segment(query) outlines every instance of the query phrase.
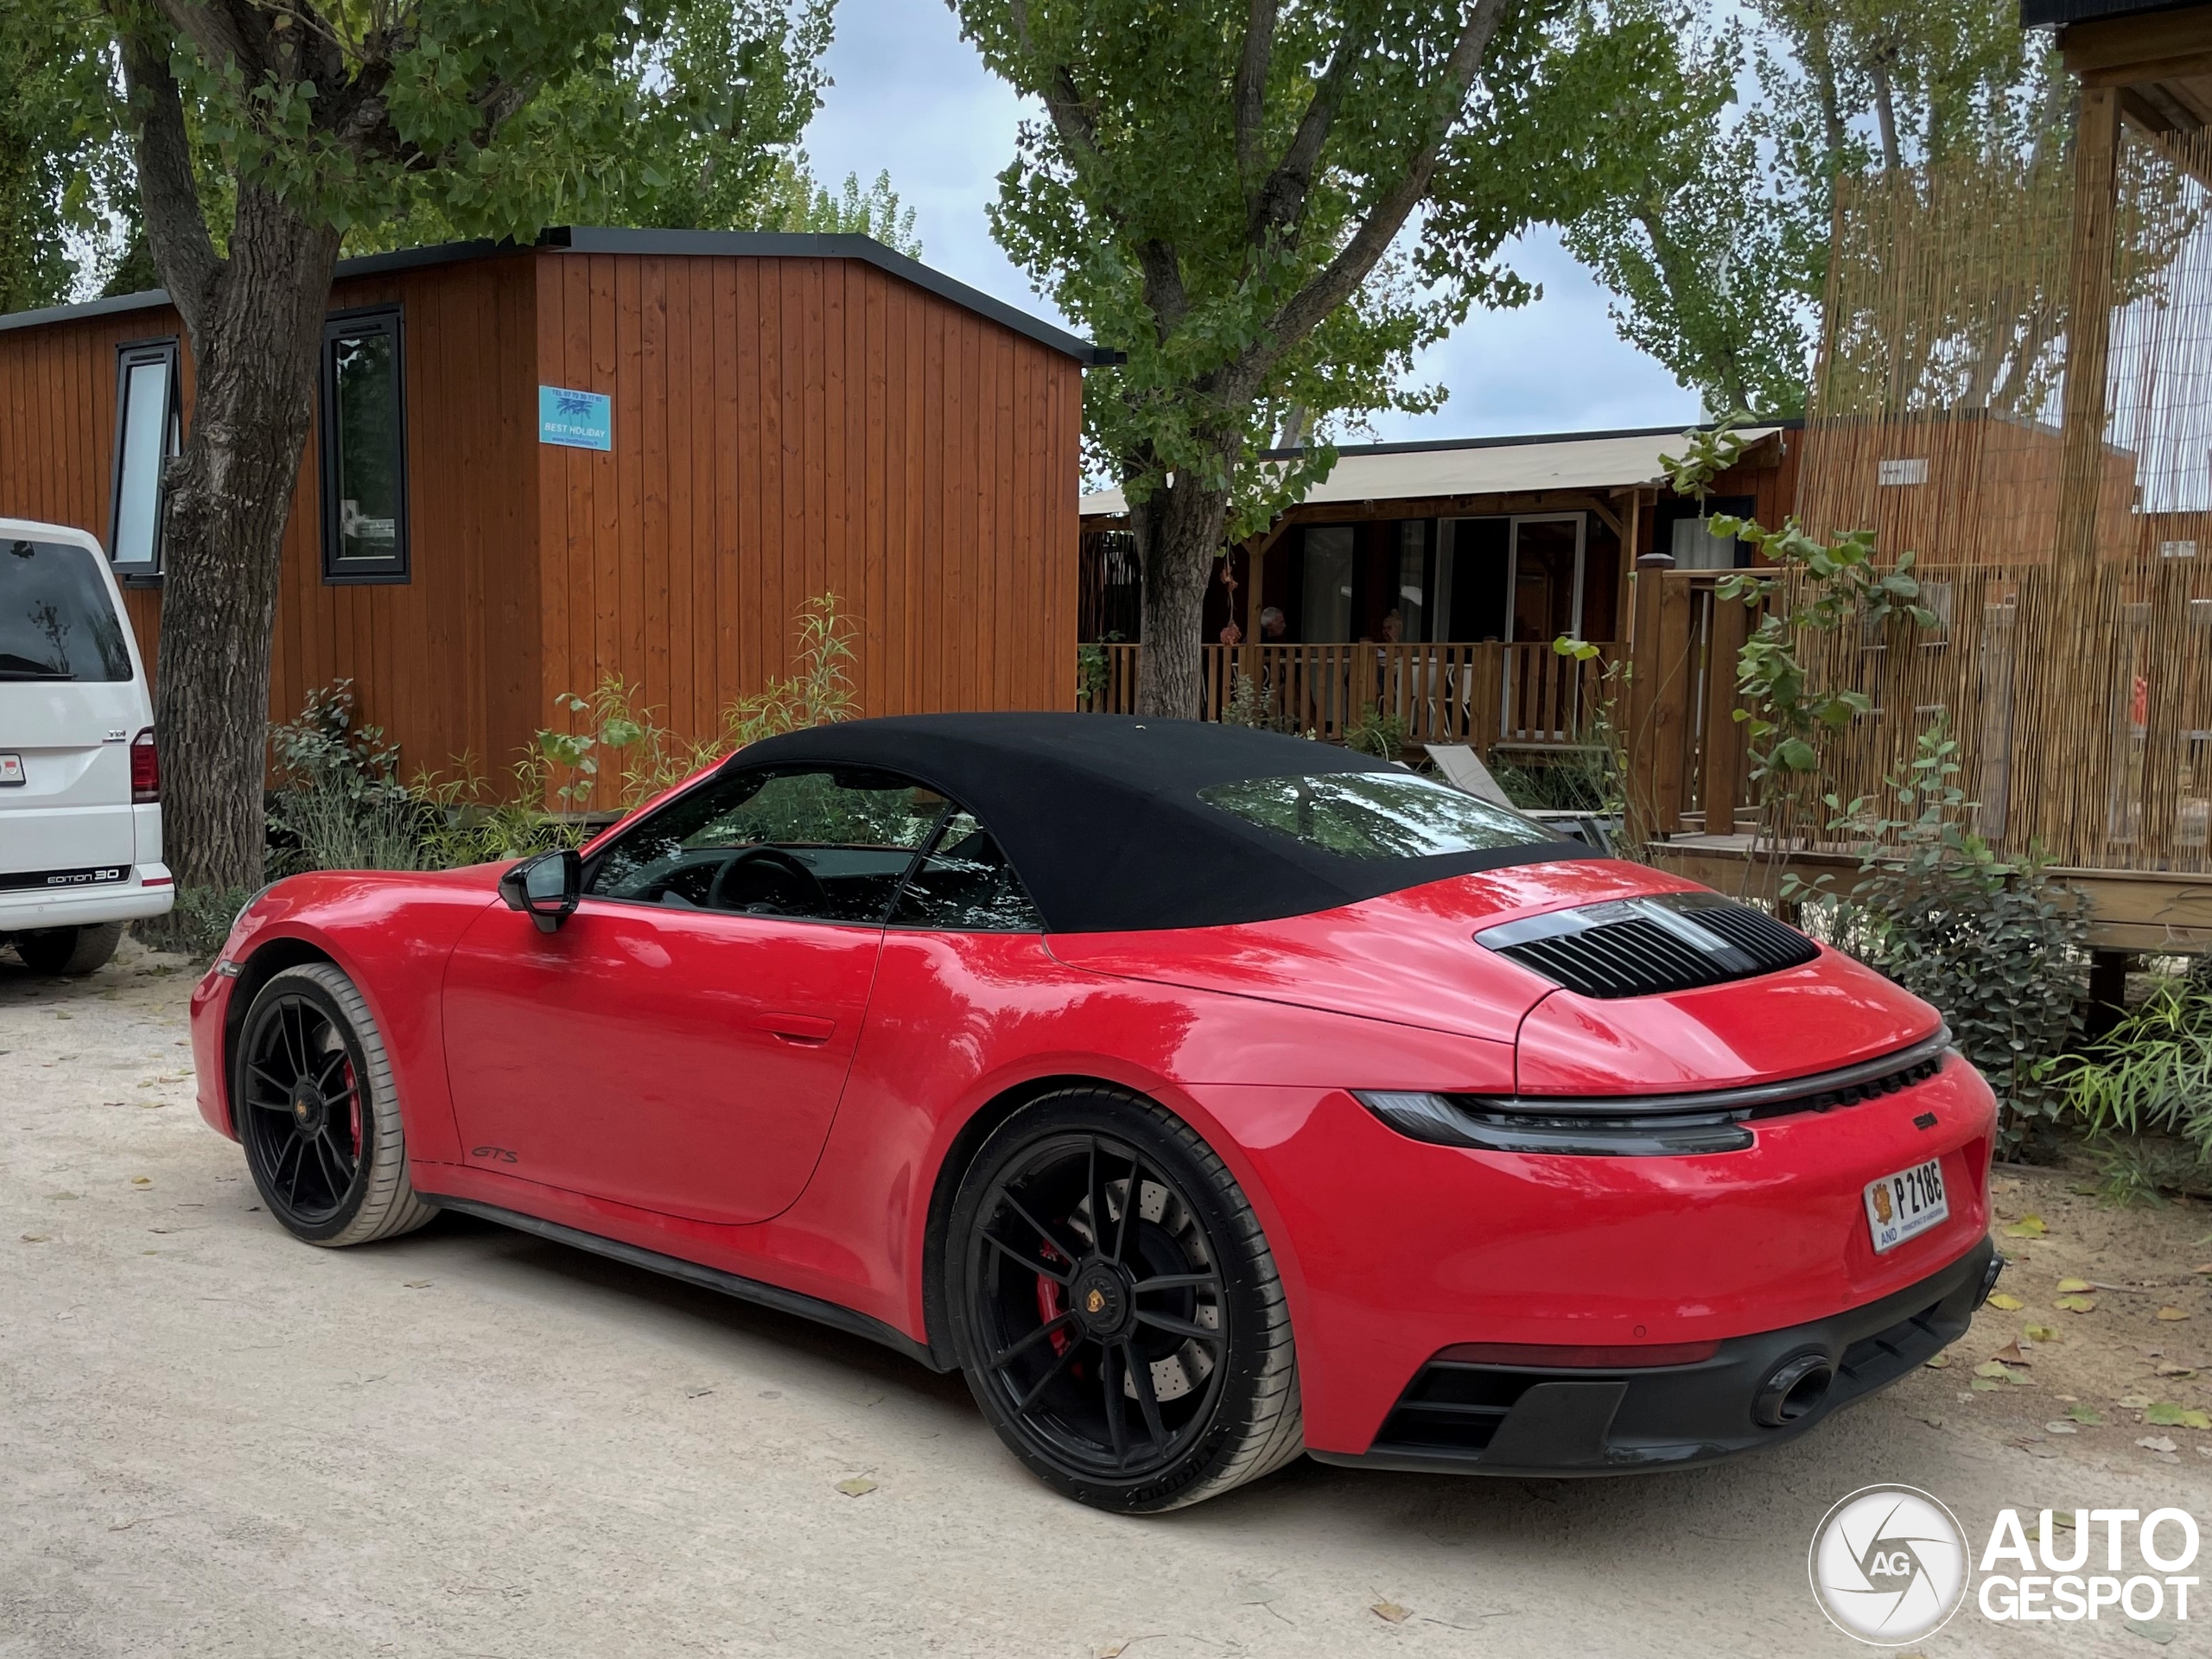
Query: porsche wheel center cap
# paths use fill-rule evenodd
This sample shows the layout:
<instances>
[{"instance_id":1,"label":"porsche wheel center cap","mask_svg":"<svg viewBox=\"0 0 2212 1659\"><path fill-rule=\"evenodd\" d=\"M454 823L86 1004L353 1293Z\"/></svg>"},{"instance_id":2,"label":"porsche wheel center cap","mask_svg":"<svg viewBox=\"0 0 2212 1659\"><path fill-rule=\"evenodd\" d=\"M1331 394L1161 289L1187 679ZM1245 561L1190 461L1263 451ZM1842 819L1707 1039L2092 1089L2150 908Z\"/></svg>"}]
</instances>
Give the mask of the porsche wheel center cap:
<instances>
[{"instance_id":1,"label":"porsche wheel center cap","mask_svg":"<svg viewBox=\"0 0 2212 1659\"><path fill-rule=\"evenodd\" d=\"M1109 1336L1118 1332L1127 1322L1131 1302L1127 1275L1119 1268L1103 1263L1091 1266L1078 1274L1071 1289L1070 1306L1092 1335Z\"/></svg>"},{"instance_id":2,"label":"porsche wheel center cap","mask_svg":"<svg viewBox=\"0 0 2212 1659\"><path fill-rule=\"evenodd\" d=\"M321 1094L311 1083L303 1080L294 1086L289 1097L289 1110L296 1129L302 1136L311 1138L320 1134L324 1127L327 1108Z\"/></svg>"}]
</instances>

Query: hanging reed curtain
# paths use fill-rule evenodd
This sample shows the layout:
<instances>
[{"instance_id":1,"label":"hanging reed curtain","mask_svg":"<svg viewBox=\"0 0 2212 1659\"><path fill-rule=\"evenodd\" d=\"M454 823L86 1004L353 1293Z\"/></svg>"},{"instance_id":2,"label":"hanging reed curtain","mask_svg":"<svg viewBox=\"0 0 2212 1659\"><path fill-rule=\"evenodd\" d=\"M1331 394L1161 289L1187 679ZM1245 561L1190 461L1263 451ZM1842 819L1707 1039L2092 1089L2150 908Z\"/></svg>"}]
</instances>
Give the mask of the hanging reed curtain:
<instances>
[{"instance_id":1,"label":"hanging reed curtain","mask_svg":"<svg viewBox=\"0 0 2212 1659\"><path fill-rule=\"evenodd\" d=\"M1954 168L1845 182L1840 188L1824 328L1805 438L1799 515L1816 534L1872 526L1883 563L1913 551L1936 628L1848 629L1811 645L1816 677L1866 692L1876 707L1839 739L1823 788L1903 817L1886 780L1904 775L1921 733L1948 718L1981 831L2008 857L2037 852L2064 867L2188 871L2208 869L2207 825L2212 798L2212 140L2150 140L2126 130L2112 155L2002 173Z\"/></svg>"}]
</instances>

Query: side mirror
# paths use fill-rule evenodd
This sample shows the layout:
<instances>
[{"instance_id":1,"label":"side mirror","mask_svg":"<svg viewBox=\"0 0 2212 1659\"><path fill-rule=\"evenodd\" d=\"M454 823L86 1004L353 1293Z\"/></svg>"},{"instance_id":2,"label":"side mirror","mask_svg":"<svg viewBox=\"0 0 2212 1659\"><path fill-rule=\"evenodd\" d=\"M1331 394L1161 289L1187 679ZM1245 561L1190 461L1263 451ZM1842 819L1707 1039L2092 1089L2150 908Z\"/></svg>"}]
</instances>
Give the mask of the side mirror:
<instances>
[{"instance_id":1,"label":"side mirror","mask_svg":"<svg viewBox=\"0 0 2212 1659\"><path fill-rule=\"evenodd\" d=\"M529 858L504 873L499 884L499 895L510 909L530 913L540 931L552 933L577 908L581 890L581 857L574 849L564 849Z\"/></svg>"}]
</instances>

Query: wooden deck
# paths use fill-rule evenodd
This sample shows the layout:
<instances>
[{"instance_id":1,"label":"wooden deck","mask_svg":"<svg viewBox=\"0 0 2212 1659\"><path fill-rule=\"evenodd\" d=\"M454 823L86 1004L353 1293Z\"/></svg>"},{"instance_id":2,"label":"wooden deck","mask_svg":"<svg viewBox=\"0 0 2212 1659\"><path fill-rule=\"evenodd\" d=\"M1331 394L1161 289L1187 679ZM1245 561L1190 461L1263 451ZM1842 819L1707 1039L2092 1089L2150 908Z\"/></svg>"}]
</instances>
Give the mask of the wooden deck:
<instances>
[{"instance_id":1,"label":"wooden deck","mask_svg":"<svg viewBox=\"0 0 2212 1659\"><path fill-rule=\"evenodd\" d=\"M2183 955L2212 951L2212 874L2052 867L2049 873L2082 896L2090 912L2088 945L2091 950ZM1679 835L1647 846L1649 863L1726 893L1771 889L1786 872L1809 881L1827 874L1834 887L1847 892L1859 868L1859 855L1839 849L1798 849L1777 856L1762 853L1755 868L1751 862L1751 835Z\"/></svg>"}]
</instances>

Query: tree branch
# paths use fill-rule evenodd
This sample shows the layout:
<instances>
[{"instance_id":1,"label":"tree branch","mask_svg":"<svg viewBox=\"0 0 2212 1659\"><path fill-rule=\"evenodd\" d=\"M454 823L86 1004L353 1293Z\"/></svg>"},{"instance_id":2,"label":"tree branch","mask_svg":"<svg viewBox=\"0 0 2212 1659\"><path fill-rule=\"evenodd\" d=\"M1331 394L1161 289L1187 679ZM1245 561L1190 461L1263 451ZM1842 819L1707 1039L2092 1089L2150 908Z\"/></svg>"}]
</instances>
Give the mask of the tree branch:
<instances>
[{"instance_id":1,"label":"tree branch","mask_svg":"<svg viewBox=\"0 0 2212 1659\"><path fill-rule=\"evenodd\" d=\"M1079 171L1096 168L1103 159L1091 112L1066 64L1053 64L1040 79L1048 114ZM1171 245L1153 238L1137 245L1147 306L1154 311L1157 335L1164 340L1188 314L1188 301L1177 254ZM1040 60L1030 28L1027 0L1010 0L1010 14L1023 55L1033 64ZM1126 224L1117 209L1107 209L1116 226Z\"/></svg>"},{"instance_id":2,"label":"tree branch","mask_svg":"<svg viewBox=\"0 0 2212 1659\"><path fill-rule=\"evenodd\" d=\"M1248 239L1255 245L1263 244L1274 232L1295 226L1302 216L1311 188L1313 175L1332 124L1344 86L1367 48L1366 37L1355 41L1348 29L1347 35L1338 42L1286 151L1252 201L1248 223Z\"/></svg>"},{"instance_id":3,"label":"tree branch","mask_svg":"<svg viewBox=\"0 0 2212 1659\"><path fill-rule=\"evenodd\" d=\"M1277 15L1277 0L1251 0L1249 23L1233 92L1236 156L1240 182L1249 213L1254 209L1259 198L1260 178L1265 162L1265 93Z\"/></svg>"},{"instance_id":4,"label":"tree branch","mask_svg":"<svg viewBox=\"0 0 2212 1659\"><path fill-rule=\"evenodd\" d=\"M1217 390L1239 397L1248 397L1281 356L1304 340L1326 316L1356 291L1394 240L1414 207L1425 198L1449 132L1464 108L1468 91L1506 9L1507 0L1477 0L1446 64L1435 119L1397 185L1383 194L1334 258L1283 306L1255 345L1216 378Z\"/></svg>"},{"instance_id":5,"label":"tree branch","mask_svg":"<svg viewBox=\"0 0 2212 1659\"><path fill-rule=\"evenodd\" d=\"M236 63L250 85L277 73L269 56L272 14L264 14L246 0L152 0L156 7L178 34L192 42L212 61Z\"/></svg>"},{"instance_id":6,"label":"tree branch","mask_svg":"<svg viewBox=\"0 0 2212 1659\"><path fill-rule=\"evenodd\" d=\"M136 157L147 234L157 270L198 350L223 264L213 248L198 194L179 91L169 67L168 39L142 34L129 14L128 0L110 0L110 15L121 53L129 108L136 137Z\"/></svg>"}]
</instances>

